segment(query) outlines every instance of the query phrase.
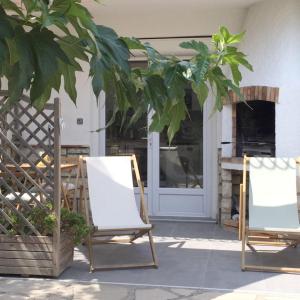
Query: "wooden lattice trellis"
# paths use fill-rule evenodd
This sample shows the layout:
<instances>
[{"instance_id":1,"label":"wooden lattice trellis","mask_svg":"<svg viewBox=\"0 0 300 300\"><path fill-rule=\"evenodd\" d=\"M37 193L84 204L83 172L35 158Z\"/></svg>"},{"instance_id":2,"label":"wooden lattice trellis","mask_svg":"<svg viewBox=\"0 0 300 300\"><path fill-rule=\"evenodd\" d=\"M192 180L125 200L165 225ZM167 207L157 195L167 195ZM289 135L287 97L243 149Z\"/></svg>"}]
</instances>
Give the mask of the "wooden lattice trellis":
<instances>
[{"instance_id":1,"label":"wooden lattice trellis","mask_svg":"<svg viewBox=\"0 0 300 300\"><path fill-rule=\"evenodd\" d=\"M3 263L1 263L3 257L8 255L4 250L15 250L4 245L2 241L14 242L13 246L22 242L24 247L16 246L18 262L22 257L27 257L31 260L36 259L34 252L41 251L41 247L50 255L46 256L49 263L43 266L35 265L36 269L29 265L22 263L21 267L26 267L26 271L15 270L7 273L13 273L57 276L60 272L62 265L60 261L61 244L60 227L61 183L60 158L60 108L59 99L55 99L54 104L47 104L43 110L39 111L32 107L28 97L24 96L12 107L7 108L7 92L1 90L0 98L0 219L0 270L2 274ZM31 210L38 207L42 210L49 211L49 202L57 221L52 236L44 238L37 227L31 222L30 215ZM33 251L29 256L20 251ZM30 240L30 247L26 244ZM37 249L32 245L38 245Z\"/></svg>"}]
</instances>

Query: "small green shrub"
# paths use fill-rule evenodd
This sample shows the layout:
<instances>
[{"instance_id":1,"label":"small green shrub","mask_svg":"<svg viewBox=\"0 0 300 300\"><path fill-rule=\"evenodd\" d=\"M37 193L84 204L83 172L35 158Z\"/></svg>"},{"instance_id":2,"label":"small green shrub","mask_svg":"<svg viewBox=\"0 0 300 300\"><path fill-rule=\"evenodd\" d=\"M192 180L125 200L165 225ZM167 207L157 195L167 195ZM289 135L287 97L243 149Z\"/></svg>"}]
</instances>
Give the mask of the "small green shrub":
<instances>
[{"instance_id":1,"label":"small green shrub","mask_svg":"<svg viewBox=\"0 0 300 300\"><path fill-rule=\"evenodd\" d=\"M34 207L28 214L28 221L31 222L34 227L43 235L52 235L54 227L56 222L56 218L52 210L48 211L44 209L39 207Z\"/></svg>"},{"instance_id":2,"label":"small green shrub","mask_svg":"<svg viewBox=\"0 0 300 300\"><path fill-rule=\"evenodd\" d=\"M90 229L87 225L85 220L83 216L76 212L72 212L65 208L61 208L61 232L66 233L73 238L74 245L77 245L81 243L89 233ZM47 203L46 206L49 209L45 209L40 207L35 207L28 211L22 211L22 213L27 220L43 235L48 236L52 236L56 223L56 217L53 211L53 207L52 203ZM29 227L25 225L20 216L13 211L7 209L5 213L7 214L11 221L10 225L6 227L10 235L15 235L20 234L28 235L31 231ZM0 224L3 225L8 224L4 217L0 217Z\"/></svg>"},{"instance_id":3,"label":"small green shrub","mask_svg":"<svg viewBox=\"0 0 300 300\"><path fill-rule=\"evenodd\" d=\"M65 208L61 208L61 228L62 232L70 233L73 237L74 244L77 245L87 236L90 230L90 229L87 225L85 220L82 215L78 214L79 213L72 212Z\"/></svg>"}]
</instances>

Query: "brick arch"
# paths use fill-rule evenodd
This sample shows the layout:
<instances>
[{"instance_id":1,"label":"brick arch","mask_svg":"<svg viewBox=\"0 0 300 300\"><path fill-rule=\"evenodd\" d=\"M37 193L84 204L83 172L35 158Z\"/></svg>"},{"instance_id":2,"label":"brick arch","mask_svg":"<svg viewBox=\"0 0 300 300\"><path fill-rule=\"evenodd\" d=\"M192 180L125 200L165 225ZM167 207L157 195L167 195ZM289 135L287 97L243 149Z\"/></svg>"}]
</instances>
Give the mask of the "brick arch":
<instances>
[{"instance_id":1,"label":"brick arch","mask_svg":"<svg viewBox=\"0 0 300 300\"><path fill-rule=\"evenodd\" d=\"M246 86L240 88L240 92L244 97L245 101L251 101L255 100L268 101L276 103L278 103L279 95L279 88L277 87L261 86ZM225 104L232 104L240 102L240 100L237 94L230 90L229 95L229 100L227 100Z\"/></svg>"}]
</instances>

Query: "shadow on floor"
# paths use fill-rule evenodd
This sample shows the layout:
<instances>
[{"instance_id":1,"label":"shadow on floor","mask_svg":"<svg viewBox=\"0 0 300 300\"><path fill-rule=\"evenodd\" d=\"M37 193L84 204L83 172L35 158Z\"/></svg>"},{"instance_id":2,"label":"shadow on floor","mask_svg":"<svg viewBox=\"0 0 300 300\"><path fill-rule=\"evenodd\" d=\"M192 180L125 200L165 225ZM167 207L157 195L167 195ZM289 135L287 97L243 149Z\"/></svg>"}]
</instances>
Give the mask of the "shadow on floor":
<instances>
[{"instance_id":1,"label":"shadow on floor","mask_svg":"<svg viewBox=\"0 0 300 300\"><path fill-rule=\"evenodd\" d=\"M76 250L74 264L62 274L61 279L71 279L84 281L120 283L189 287L200 288L253 290L258 291L270 291L285 292L287 288L289 292L300 293L299 276L292 274L281 274L257 272L241 272L240 267L240 252L241 246L236 233L226 231L215 224L170 222L156 222L154 232L155 242L159 263L159 269L139 269L106 271L89 273L85 247ZM96 263L100 264L140 262L150 261L151 257L146 237L134 245L103 245L95 247ZM248 260L255 263L281 261L287 257L287 262L293 266L300 265L298 249L288 249L271 258L265 254L261 258L256 253L248 255Z\"/></svg>"}]
</instances>

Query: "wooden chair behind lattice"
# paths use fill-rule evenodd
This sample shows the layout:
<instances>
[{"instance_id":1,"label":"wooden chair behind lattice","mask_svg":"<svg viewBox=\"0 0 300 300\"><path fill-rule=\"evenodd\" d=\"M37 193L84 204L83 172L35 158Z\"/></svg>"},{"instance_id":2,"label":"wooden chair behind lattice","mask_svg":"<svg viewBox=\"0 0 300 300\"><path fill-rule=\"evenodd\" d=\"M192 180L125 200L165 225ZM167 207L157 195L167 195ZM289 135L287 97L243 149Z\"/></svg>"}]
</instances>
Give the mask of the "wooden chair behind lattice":
<instances>
[{"instance_id":1,"label":"wooden chair behind lattice","mask_svg":"<svg viewBox=\"0 0 300 300\"><path fill-rule=\"evenodd\" d=\"M84 174L83 170L84 166L83 162L86 161L86 165L88 181L89 199L89 206L88 203L87 188L84 183L83 189L86 219L89 224L94 226L95 230L89 235L87 243L89 251L90 271L131 268L150 267L158 267L152 234L153 225L150 224L144 198L144 188L140 178L136 157L132 156L91 157L82 158L80 164L81 174ZM131 243L146 234L148 235L150 248L152 257L152 261L147 263L141 263L110 265L95 266L94 257L93 245L99 243ZM140 213L138 210L135 200L132 173L132 169L134 171L138 185L140 189Z\"/></svg>"},{"instance_id":2,"label":"wooden chair behind lattice","mask_svg":"<svg viewBox=\"0 0 300 300\"><path fill-rule=\"evenodd\" d=\"M80 160L79 156L73 156L71 157L62 157L61 159L61 163L64 164L73 164L78 166L78 168L71 168L63 171L63 175L65 175L62 181L62 202L63 200L62 206L67 208L70 210L75 210L77 209L76 200L77 195L76 192L79 187L78 188L79 168L79 160Z\"/></svg>"}]
</instances>

